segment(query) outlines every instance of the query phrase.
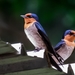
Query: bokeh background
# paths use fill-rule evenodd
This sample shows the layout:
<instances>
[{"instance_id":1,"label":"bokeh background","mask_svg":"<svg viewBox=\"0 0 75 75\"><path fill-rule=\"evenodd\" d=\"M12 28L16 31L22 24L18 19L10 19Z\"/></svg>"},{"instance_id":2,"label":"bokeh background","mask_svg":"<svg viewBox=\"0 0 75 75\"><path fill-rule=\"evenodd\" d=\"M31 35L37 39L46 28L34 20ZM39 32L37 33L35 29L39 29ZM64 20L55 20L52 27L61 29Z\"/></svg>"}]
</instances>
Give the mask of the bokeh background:
<instances>
[{"instance_id":1,"label":"bokeh background","mask_svg":"<svg viewBox=\"0 0 75 75\"><path fill-rule=\"evenodd\" d=\"M75 0L0 0L0 36L3 41L11 43L20 43L18 42L24 43L25 48L28 50L32 50L34 48L32 44L30 43L25 34L23 29L23 25L24 23L23 18L20 17L21 14L25 14L29 12L36 13L38 15L39 19L39 20L41 24L44 28L46 31L53 46L54 46L61 40L62 36L65 31L65 30L70 29L74 29L75 31Z\"/></svg>"}]
</instances>

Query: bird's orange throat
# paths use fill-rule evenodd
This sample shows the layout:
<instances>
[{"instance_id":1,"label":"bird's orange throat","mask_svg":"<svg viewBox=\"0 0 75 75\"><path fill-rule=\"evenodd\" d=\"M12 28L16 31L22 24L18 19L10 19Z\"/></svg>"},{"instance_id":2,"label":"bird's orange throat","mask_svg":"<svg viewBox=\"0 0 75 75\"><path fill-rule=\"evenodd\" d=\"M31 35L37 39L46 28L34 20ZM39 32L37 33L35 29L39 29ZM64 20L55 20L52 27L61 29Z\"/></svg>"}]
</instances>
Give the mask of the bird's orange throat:
<instances>
[{"instance_id":1,"label":"bird's orange throat","mask_svg":"<svg viewBox=\"0 0 75 75\"><path fill-rule=\"evenodd\" d=\"M29 28L31 24L24 24L24 29L28 28L28 26Z\"/></svg>"},{"instance_id":2,"label":"bird's orange throat","mask_svg":"<svg viewBox=\"0 0 75 75\"><path fill-rule=\"evenodd\" d=\"M75 40L75 36L66 35L64 38L64 39L69 41L72 42Z\"/></svg>"},{"instance_id":3,"label":"bird's orange throat","mask_svg":"<svg viewBox=\"0 0 75 75\"><path fill-rule=\"evenodd\" d=\"M35 22L37 21L32 21L34 22L25 23L24 25L24 29L28 28L29 27Z\"/></svg>"}]
</instances>

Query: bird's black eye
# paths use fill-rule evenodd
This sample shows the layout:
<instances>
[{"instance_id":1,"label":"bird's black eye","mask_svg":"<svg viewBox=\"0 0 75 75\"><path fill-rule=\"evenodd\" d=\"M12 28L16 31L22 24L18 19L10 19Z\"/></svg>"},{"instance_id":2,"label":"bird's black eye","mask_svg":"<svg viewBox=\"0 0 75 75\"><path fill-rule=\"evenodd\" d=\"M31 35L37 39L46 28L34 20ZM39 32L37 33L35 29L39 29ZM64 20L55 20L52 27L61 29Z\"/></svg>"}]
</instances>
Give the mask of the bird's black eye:
<instances>
[{"instance_id":1,"label":"bird's black eye","mask_svg":"<svg viewBox=\"0 0 75 75\"><path fill-rule=\"evenodd\" d=\"M70 33L69 35L71 35L75 36L75 33L71 32Z\"/></svg>"},{"instance_id":2,"label":"bird's black eye","mask_svg":"<svg viewBox=\"0 0 75 75\"><path fill-rule=\"evenodd\" d=\"M32 16L31 15L27 15L26 18L32 18Z\"/></svg>"},{"instance_id":3,"label":"bird's black eye","mask_svg":"<svg viewBox=\"0 0 75 75\"><path fill-rule=\"evenodd\" d=\"M73 35L75 33L70 32L69 36L70 35Z\"/></svg>"}]
</instances>

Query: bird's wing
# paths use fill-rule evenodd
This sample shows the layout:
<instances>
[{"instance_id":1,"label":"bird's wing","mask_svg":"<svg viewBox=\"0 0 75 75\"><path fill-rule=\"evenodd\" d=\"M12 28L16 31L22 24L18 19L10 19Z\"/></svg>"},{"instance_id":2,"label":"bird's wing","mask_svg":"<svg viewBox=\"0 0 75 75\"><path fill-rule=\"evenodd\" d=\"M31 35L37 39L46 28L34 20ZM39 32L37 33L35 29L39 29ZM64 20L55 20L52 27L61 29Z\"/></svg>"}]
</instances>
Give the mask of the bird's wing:
<instances>
[{"instance_id":1,"label":"bird's wing","mask_svg":"<svg viewBox=\"0 0 75 75\"><path fill-rule=\"evenodd\" d=\"M54 48L55 52L56 51L62 47L62 46L66 44L64 40L61 40Z\"/></svg>"},{"instance_id":2,"label":"bird's wing","mask_svg":"<svg viewBox=\"0 0 75 75\"><path fill-rule=\"evenodd\" d=\"M61 61L64 60L57 52L58 50L64 46L66 45L64 44L66 44L64 40L62 40L54 47L54 51L55 50L57 55L60 59Z\"/></svg>"},{"instance_id":3,"label":"bird's wing","mask_svg":"<svg viewBox=\"0 0 75 75\"><path fill-rule=\"evenodd\" d=\"M62 71L60 67L58 65L53 59L51 56L51 54L53 54L59 62L61 65L61 63L56 54L56 53L52 47L48 37L45 31L39 22L35 22L35 25L38 30L38 31L41 36L43 40L46 45L48 52L47 56L48 56L50 61L52 65L56 67L58 70Z\"/></svg>"},{"instance_id":4,"label":"bird's wing","mask_svg":"<svg viewBox=\"0 0 75 75\"><path fill-rule=\"evenodd\" d=\"M49 52L53 54L53 55L57 57L54 50L53 49L49 40L48 36L43 28L39 22L35 22L35 25L38 30L39 34L43 37L42 38L47 46L48 47L51 49L47 51L49 51Z\"/></svg>"}]
</instances>

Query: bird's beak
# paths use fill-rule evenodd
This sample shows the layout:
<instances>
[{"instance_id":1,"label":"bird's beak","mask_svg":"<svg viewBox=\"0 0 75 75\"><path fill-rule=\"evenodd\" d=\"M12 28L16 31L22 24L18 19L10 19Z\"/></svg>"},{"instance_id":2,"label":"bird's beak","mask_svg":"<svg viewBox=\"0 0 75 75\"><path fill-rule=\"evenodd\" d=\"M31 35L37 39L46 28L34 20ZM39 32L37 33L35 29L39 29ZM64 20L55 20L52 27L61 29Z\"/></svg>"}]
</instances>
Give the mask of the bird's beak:
<instances>
[{"instance_id":1,"label":"bird's beak","mask_svg":"<svg viewBox=\"0 0 75 75\"><path fill-rule=\"evenodd\" d=\"M19 15L23 18L25 18L25 15Z\"/></svg>"}]
</instances>

